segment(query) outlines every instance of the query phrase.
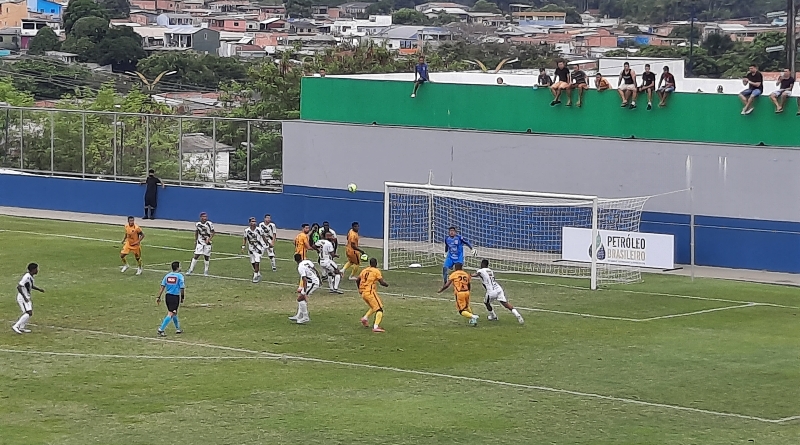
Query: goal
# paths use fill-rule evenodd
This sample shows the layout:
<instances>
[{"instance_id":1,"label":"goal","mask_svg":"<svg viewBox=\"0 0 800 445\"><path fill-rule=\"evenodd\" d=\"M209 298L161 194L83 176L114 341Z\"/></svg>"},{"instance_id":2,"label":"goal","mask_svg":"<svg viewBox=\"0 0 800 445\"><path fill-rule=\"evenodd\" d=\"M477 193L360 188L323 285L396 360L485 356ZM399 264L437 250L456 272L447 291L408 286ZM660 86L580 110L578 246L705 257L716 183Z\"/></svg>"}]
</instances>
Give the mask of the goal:
<instances>
[{"instance_id":1,"label":"goal","mask_svg":"<svg viewBox=\"0 0 800 445\"><path fill-rule=\"evenodd\" d=\"M640 268L599 263L594 249L587 245L591 252L591 262L570 262L562 260L562 231L564 227L592 229L592 241L598 238L598 230L639 232L642 209L648 197L605 199L592 196L498 190L386 182L384 193L384 269L408 267L413 264L425 267L441 265L445 257L444 239L450 226L455 226L463 236L475 246L479 256L473 258L465 251L465 267L478 269L481 258L490 259L493 270L589 279L591 288L595 289L598 284L635 282L641 279Z\"/></svg>"}]
</instances>

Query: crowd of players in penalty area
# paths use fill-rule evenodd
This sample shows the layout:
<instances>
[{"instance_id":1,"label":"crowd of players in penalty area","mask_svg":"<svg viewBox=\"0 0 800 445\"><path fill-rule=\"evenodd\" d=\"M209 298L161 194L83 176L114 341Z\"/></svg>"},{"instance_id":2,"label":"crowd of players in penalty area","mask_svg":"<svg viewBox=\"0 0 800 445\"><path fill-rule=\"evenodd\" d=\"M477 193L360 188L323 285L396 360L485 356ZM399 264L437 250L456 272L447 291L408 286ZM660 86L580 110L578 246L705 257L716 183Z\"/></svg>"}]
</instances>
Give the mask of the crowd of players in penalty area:
<instances>
[{"instance_id":1,"label":"crowd of players in penalty area","mask_svg":"<svg viewBox=\"0 0 800 445\"><path fill-rule=\"evenodd\" d=\"M386 332L381 326L384 313L384 305L377 291L377 286L389 287L375 258L370 258L359 246L359 222L353 222L347 235L345 251L347 263L340 269L335 260L338 256L338 238L327 222L321 226L304 224L294 240L294 256L300 280L297 290L297 313L288 319L298 325L310 322L308 307L309 298L320 286L323 278L327 280L330 294L343 294L339 287L344 273L350 269L349 281L354 281L368 309L359 322L377 333ZM464 271L465 247L470 248L474 257L478 252L469 241L458 233L455 227L450 227L445 238L445 259L442 271L443 284L438 293L453 287L458 314L469 320L469 326L476 326L479 318L472 310L470 304L471 278L479 278L485 290L484 304L488 312L487 320L496 321L498 317L491 303L497 301L515 316L520 324L524 323L523 317L508 301L501 286L497 282L487 259L483 259L478 270L471 274ZM261 281L260 263L264 254L269 256L273 272L277 270L274 248L277 237L277 228L268 213L260 224L251 216L243 235L242 254L246 251L253 270L253 284ZM178 316L178 308L185 298L185 281L179 261L171 262L171 271L163 277L156 301L159 305L163 295L168 312L156 332L160 336L166 336L165 330L172 321L178 335L182 333ZM34 284L34 277L39 271L39 265L31 262L17 287L17 301L23 314L11 328L17 334L30 333L27 324L33 314L32 291L45 292ZM194 236L196 245L187 275L191 275L200 257L204 258L204 275L208 277L213 238L216 233L213 224L204 211L196 222ZM141 244L145 234L130 216L125 227L125 235L120 253L122 274L129 269L126 255L133 254L137 262L136 276L142 273L142 253ZM312 250L318 253L318 263L324 276L306 254ZM361 270L361 261L368 261L369 266Z\"/></svg>"}]
</instances>

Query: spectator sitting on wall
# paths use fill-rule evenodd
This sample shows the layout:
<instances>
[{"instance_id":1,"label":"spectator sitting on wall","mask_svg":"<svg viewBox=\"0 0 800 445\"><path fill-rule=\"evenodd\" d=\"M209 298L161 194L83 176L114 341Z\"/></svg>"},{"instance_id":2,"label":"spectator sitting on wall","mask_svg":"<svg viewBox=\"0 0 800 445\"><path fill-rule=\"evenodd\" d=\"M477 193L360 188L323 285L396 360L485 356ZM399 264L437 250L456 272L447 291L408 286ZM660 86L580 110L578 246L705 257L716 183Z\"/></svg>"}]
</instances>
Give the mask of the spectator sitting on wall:
<instances>
[{"instance_id":1,"label":"spectator sitting on wall","mask_svg":"<svg viewBox=\"0 0 800 445\"><path fill-rule=\"evenodd\" d=\"M660 99L659 106L661 107L666 106L666 101L669 94L674 92L676 87L675 79L673 74L669 72L669 67L664 65L662 74L660 78L657 92Z\"/></svg>"},{"instance_id":2,"label":"spectator sitting on wall","mask_svg":"<svg viewBox=\"0 0 800 445\"><path fill-rule=\"evenodd\" d=\"M652 110L652 99L653 93L655 89L656 84L655 82L656 78L655 74L650 69L650 65L645 63L644 71L642 74L642 85L638 89L639 92L644 93L646 92L648 102L647 106L647 110Z\"/></svg>"},{"instance_id":3,"label":"spectator sitting on wall","mask_svg":"<svg viewBox=\"0 0 800 445\"><path fill-rule=\"evenodd\" d=\"M610 89L610 84L607 79L604 78L601 73L598 72L595 76L595 85L598 92L602 92L607 90Z\"/></svg>"},{"instance_id":4,"label":"spectator sitting on wall","mask_svg":"<svg viewBox=\"0 0 800 445\"><path fill-rule=\"evenodd\" d=\"M146 185L146 189L144 199L144 219L155 219L155 212L157 204L158 185L165 189L165 184L160 179L156 177L153 169L149 169L148 176L141 184Z\"/></svg>"},{"instance_id":5,"label":"spectator sitting on wall","mask_svg":"<svg viewBox=\"0 0 800 445\"><path fill-rule=\"evenodd\" d=\"M508 86L508 84L504 83L504 81L502 77L498 77L496 80L497 85Z\"/></svg>"},{"instance_id":6,"label":"spectator sitting on wall","mask_svg":"<svg viewBox=\"0 0 800 445\"><path fill-rule=\"evenodd\" d=\"M318 72L317 76L314 77L322 77L322 78L326 77L326 70L325 68L321 68Z\"/></svg>"},{"instance_id":7,"label":"spectator sitting on wall","mask_svg":"<svg viewBox=\"0 0 800 445\"><path fill-rule=\"evenodd\" d=\"M553 82L551 77L547 74L544 68L540 68L540 75L539 73L537 84L541 87L551 87Z\"/></svg>"},{"instance_id":8,"label":"spectator sitting on wall","mask_svg":"<svg viewBox=\"0 0 800 445\"><path fill-rule=\"evenodd\" d=\"M787 99L791 96L795 81L795 78L791 76L791 73L789 69L785 69L779 78L776 83L779 89L773 92L770 96L771 101L773 102L776 108L775 112L780 113L784 111L784 107Z\"/></svg>"},{"instance_id":9,"label":"spectator sitting on wall","mask_svg":"<svg viewBox=\"0 0 800 445\"><path fill-rule=\"evenodd\" d=\"M418 62L415 66L415 75L414 88L410 98L415 98L418 90L420 86L426 82L430 81L429 77L428 66L425 60L424 56L419 56Z\"/></svg>"},{"instance_id":10,"label":"spectator sitting on wall","mask_svg":"<svg viewBox=\"0 0 800 445\"><path fill-rule=\"evenodd\" d=\"M753 110L753 103L755 99L762 94L763 88L763 74L758 70L757 65L753 64L749 66L748 72L743 80L743 84L747 87L739 95L740 99L744 105L741 114L746 115L750 114Z\"/></svg>"},{"instance_id":11,"label":"spectator sitting on wall","mask_svg":"<svg viewBox=\"0 0 800 445\"><path fill-rule=\"evenodd\" d=\"M575 65L571 75L572 83L568 89L567 94L567 101L566 106L570 106L572 101L572 90L576 88L579 92L578 102L576 103L577 107L581 107L584 94L589 87L587 83L586 73L581 70L580 69L579 65Z\"/></svg>"},{"instance_id":12,"label":"spectator sitting on wall","mask_svg":"<svg viewBox=\"0 0 800 445\"><path fill-rule=\"evenodd\" d=\"M637 87L636 82L636 74L630 67L628 62L625 62L622 72L620 74L618 82L618 91L622 100L621 108L628 106L632 109L636 108Z\"/></svg>"},{"instance_id":13,"label":"spectator sitting on wall","mask_svg":"<svg viewBox=\"0 0 800 445\"><path fill-rule=\"evenodd\" d=\"M723 87L722 85L718 85L717 89L717 93L722 94L724 92Z\"/></svg>"},{"instance_id":14,"label":"spectator sitting on wall","mask_svg":"<svg viewBox=\"0 0 800 445\"><path fill-rule=\"evenodd\" d=\"M563 92L569 88L570 84L570 74L569 70L565 65L565 61L558 61L555 73L555 82L552 84L551 89L554 99L549 105L554 106L561 103L560 97Z\"/></svg>"}]
</instances>

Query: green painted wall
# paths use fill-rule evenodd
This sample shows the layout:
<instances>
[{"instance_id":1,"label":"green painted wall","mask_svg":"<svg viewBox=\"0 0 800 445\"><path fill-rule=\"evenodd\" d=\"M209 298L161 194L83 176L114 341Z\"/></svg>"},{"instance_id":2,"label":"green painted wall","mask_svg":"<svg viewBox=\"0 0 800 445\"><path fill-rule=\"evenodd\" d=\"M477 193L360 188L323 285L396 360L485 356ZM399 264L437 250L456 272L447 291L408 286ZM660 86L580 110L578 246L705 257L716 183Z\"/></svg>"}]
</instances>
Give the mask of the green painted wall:
<instances>
[{"instance_id":1,"label":"green painted wall","mask_svg":"<svg viewBox=\"0 0 800 445\"><path fill-rule=\"evenodd\" d=\"M671 97L666 108L658 108L654 97L654 110L646 111L646 99L640 96L636 110L621 109L618 93L613 90L600 93L593 90L586 92L583 107L549 106L552 96L549 90L507 86L430 83L423 85L416 99L410 99L412 86L410 82L307 77L302 79L301 102L301 119L316 121L478 130L605 137L734 144L800 147L800 116L795 116L796 104L793 98L783 114L776 115L771 101L766 97L758 98L754 112L747 116L740 115L741 103L735 95L678 93Z\"/></svg>"}]
</instances>

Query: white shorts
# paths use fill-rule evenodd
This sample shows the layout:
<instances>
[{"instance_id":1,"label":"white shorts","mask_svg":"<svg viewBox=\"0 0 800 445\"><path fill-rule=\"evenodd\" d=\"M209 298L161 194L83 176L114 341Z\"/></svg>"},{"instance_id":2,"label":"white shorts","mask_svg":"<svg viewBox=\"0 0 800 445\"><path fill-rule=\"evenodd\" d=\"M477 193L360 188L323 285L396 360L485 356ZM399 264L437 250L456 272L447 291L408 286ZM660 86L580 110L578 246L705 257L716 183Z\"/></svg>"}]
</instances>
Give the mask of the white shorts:
<instances>
[{"instance_id":1,"label":"white shorts","mask_svg":"<svg viewBox=\"0 0 800 445\"><path fill-rule=\"evenodd\" d=\"M208 245L197 243L196 246L194 253L196 255L211 256L212 246Z\"/></svg>"},{"instance_id":2,"label":"white shorts","mask_svg":"<svg viewBox=\"0 0 800 445\"><path fill-rule=\"evenodd\" d=\"M485 303L488 303L492 301L497 301L502 303L506 303L507 301L506 297L504 293L503 289L498 287L498 288L490 292L487 292L485 298Z\"/></svg>"},{"instance_id":3,"label":"white shorts","mask_svg":"<svg viewBox=\"0 0 800 445\"><path fill-rule=\"evenodd\" d=\"M332 260L320 260L320 264L323 269L329 274L333 274L337 273L338 269L338 265Z\"/></svg>"},{"instance_id":4,"label":"white shorts","mask_svg":"<svg viewBox=\"0 0 800 445\"><path fill-rule=\"evenodd\" d=\"M309 296L313 294L320 286L320 284L318 280L313 280L315 281L308 281L305 288L300 291L301 295L305 296Z\"/></svg>"},{"instance_id":5,"label":"white shorts","mask_svg":"<svg viewBox=\"0 0 800 445\"><path fill-rule=\"evenodd\" d=\"M249 255L250 262L251 264L260 263L262 258L262 254L257 252L250 252Z\"/></svg>"},{"instance_id":6,"label":"white shorts","mask_svg":"<svg viewBox=\"0 0 800 445\"><path fill-rule=\"evenodd\" d=\"M637 89L636 85L632 84L623 84L618 87L618 90L625 91L636 91Z\"/></svg>"},{"instance_id":7,"label":"white shorts","mask_svg":"<svg viewBox=\"0 0 800 445\"><path fill-rule=\"evenodd\" d=\"M22 295L18 294L17 297L17 301L20 308L23 313L27 312L32 311L32 300L30 300L26 302Z\"/></svg>"}]
</instances>

